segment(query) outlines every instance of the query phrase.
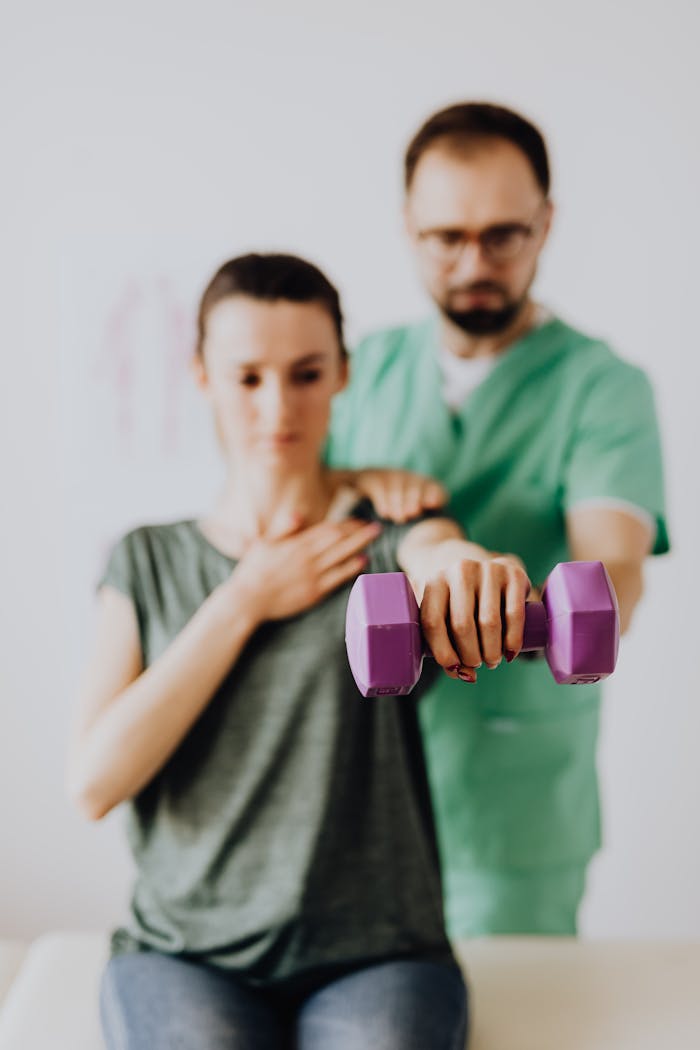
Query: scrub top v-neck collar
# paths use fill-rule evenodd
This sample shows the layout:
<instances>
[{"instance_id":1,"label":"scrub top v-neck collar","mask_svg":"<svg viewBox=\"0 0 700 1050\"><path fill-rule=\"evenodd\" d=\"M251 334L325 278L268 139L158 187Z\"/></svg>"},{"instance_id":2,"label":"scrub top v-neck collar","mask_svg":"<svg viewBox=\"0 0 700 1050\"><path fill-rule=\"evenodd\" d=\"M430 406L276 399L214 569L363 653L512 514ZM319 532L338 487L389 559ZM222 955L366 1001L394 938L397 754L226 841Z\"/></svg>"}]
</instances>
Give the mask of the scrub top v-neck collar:
<instances>
[{"instance_id":1,"label":"scrub top v-neck collar","mask_svg":"<svg viewBox=\"0 0 700 1050\"><path fill-rule=\"evenodd\" d=\"M557 318L547 312L544 320L536 324L520 337L490 360L491 366L482 377L471 389L458 407L452 409L447 405L443 393L444 375L441 368L441 361L439 327L439 316L434 316L426 323L425 336L425 346L430 348L430 352L424 355L424 362L433 374L429 380L426 374L421 376L421 389L428 392L424 383L429 383L430 398L435 395L436 385L440 393L439 401L451 415L460 416L469 406L475 394L489 385L493 376L509 370L511 363L519 373L518 363L522 360L524 350L536 351L549 345L548 337L550 329L555 329L560 323ZM531 364L528 359L527 368Z\"/></svg>"},{"instance_id":2,"label":"scrub top v-neck collar","mask_svg":"<svg viewBox=\"0 0 700 1050\"><path fill-rule=\"evenodd\" d=\"M562 322L550 316L542 324L536 325L497 356L491 369L469 393L458 408L452 409L446 404L443 392L443 377L439 357L439 318L435 315L426 324L419 343L425 349L419 354L412 392L417 418L431 418L430 439L434 455L433 461L441 468L438 472L441 476L459 473L459 462L468 454L470 421L479 404L479 410L494 400L490 395L498 390L498 405L505 406L510 391L517 387L521 376L532 368L542 356L546 356L556 340L550 339Z\"/></svg>"}]
</instances>

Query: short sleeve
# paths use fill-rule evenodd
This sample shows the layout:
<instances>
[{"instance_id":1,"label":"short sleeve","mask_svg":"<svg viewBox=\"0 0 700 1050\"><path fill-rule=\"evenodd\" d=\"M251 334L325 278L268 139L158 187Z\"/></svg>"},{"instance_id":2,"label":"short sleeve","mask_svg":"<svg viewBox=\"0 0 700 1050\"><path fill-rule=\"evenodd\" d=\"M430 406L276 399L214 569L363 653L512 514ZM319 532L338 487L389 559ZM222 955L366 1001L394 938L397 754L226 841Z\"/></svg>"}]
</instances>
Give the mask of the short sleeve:
<instances>
[{"instance_id":1,"label":"short sleeve","mask_svg":"<svg viewBox=\"0 0 700 1050\"><path fill-rule=\"evenodd\" d=\"M616 359L612 367L598 374L586 392L572 437L565 466L563 504L567 511L582 503L598 499L624 501L645 510L657 522L653 553L660 554L670 550L665 516L663 471L661 445L652 389L648 379L642 370Z\"/></svg>"},{"instance_id":2,"label":"short sleeve","mask_svg":"<svg viewBox=\"0 0 700 1050\"><path fill-rule=\"evenodd\" d=\"M131 532L125 535L114 544L108 556L105 568L99 578L97 584L98 589L104 585L110 585L132 599L136 604L137 592L137 576L135 562L135 533Z\"/></svg>"},{"instance_id":3,"label":"short sleeve","mask_svg":"<svg viewBox=\"0 0 700 1050\"><path fill-rule=\"evenodd\" d=\"M141 567L146 552L145 531L142 527L128 533L116 542L108 556L105 568L98 580L97 589L105 585L111 586L132 600L135 609L144 660L148 651L147 646L147 615L144 588L142 578L142 572L139 568L139 555L141 555Z\"/></svg>"}]
</instances>

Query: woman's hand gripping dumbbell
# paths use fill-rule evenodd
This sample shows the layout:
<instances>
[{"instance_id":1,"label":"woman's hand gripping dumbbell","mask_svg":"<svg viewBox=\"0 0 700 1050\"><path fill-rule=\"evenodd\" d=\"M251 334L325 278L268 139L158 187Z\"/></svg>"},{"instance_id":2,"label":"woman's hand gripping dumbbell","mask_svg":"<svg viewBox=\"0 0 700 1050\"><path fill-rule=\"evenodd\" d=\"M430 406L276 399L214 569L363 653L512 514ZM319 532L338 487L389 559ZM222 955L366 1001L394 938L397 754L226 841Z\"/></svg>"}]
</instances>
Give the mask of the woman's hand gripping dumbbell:
<instances>
[{"instance_id":1,"label":"woman's hand gripping dumbbell","mask_svg":"<svg viewBox=\"0 0 700 1050\"><path fill-rule=\"evenodd\" d=\"M558 684L584 684L596 682L612 673L616 664L619 642L619 615L616 594L602 562L582 562L559 563L548 576L539 602L526 602L523 651L542 651ZM421 630L420 611L408 578L399 572L361 575L356 581L349 597L346 618L346 644L351 671L363 696L406 695L417 685L425 656L431 656Z\"/></svg>"}]
</instances>

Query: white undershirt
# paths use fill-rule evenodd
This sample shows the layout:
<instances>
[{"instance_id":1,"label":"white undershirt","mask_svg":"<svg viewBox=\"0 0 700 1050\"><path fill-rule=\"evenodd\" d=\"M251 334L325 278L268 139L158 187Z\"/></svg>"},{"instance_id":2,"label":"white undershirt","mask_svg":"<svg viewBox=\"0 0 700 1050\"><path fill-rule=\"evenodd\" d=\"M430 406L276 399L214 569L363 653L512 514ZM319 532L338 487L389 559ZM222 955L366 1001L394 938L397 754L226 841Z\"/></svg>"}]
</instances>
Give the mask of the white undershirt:
<instances>
[{"instance_id":1,"label":"white undershirt","mask_svg":"<svg viewBox=\"0 0 700 1050\"><path fill-rule=\"evenodd\" d=\"M499 359L510 352L510 347L495 355L472 358L461 357L448 350L444 345L439 348L438 359L442 377L442 394L445 402L452 412L459 410L467 398L484 380ZM539 304L535 304L534 322L531 330L539 328L553 317L552 313L545 307Z\"/></svg>"}]
</instances>

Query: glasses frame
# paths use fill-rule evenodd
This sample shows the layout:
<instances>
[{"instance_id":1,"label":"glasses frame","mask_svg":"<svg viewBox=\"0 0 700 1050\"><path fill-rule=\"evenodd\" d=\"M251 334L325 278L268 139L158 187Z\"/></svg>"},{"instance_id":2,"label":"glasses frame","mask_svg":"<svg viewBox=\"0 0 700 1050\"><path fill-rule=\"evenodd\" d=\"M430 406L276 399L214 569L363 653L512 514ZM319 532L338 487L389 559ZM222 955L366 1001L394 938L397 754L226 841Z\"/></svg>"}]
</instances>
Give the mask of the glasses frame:
<instances>
[{"instance_id":1,"label":"glasses frame","mask_svg":"<svg viewBox=\"0 0 700 1050\"><path fill-rule=\"evenodd\" d=\"M495 223L483 230L475 233L451 227L437 227L417 231L416 238L433 260L446 269L451 269L457 264L466 246L473 242L477 244L483 257L493 265L503 265L513 261L521 255L529 241L538 233L541 226L540 214L548 203L548 197L540 202L530 223L509 222ZM484 239L496 231L508 231L519 234L522 238L521 242L511 251L502 254ZM458 237L452 245L433 240L432 248L428 239L441 235L454 234Z\"/></svg>"}]
</instances>

